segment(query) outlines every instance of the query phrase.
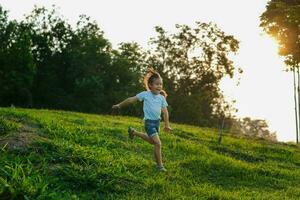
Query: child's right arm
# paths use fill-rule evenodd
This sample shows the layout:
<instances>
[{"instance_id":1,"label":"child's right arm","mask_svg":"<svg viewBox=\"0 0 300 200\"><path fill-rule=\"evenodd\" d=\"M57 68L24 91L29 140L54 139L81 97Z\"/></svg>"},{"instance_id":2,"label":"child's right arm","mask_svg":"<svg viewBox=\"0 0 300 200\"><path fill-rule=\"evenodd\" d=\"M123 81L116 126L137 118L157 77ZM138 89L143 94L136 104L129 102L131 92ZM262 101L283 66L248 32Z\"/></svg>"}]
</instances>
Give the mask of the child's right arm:
<instances>
[{"instance_id":1,"label":"child's right arm","mask_svg":"<svg viewBox=\"0 0 300 200\"><path fill-rule=\"evenodd\" d=\"M130 97L126 99L120 103L112 106L113 109L118 108L120 108L128 105L133 103L137 101L139 99L135 96L131 97Z\"/></svg>"}]
</instances>

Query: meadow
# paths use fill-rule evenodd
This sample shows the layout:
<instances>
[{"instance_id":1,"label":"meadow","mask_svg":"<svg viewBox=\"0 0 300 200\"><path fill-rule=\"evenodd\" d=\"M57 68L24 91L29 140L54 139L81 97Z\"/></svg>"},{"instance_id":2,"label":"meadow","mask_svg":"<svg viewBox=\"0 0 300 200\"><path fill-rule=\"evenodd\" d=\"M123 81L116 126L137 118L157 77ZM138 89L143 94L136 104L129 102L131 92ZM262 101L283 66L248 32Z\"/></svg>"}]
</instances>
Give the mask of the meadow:
<instances>
[{"instance_id":1,"label":"meadow","mask_svg":"<svg viewBox=\"0 0 300 200\"><path fill-rule=\"evenodd\" d=\"M171 123L172 133L161 132L163 160L168 171L164 173L156 171L153 159L153 147L139 138L129 140L127 130L128 126L132 126L139 130L143 130L143 122L141 118L121 116L88 114L55 110L47 110L12 108L0 108L0 199L67 199L157 199L263 199L281 200L288 199L300 199L300 145L288 143L272 142L259 138L252 138L234 133L225 133L221 144L217 144L218 136L218 130L187 125ZM163 130L163 122L160 129Z\"/></svg>"}]
</instances>

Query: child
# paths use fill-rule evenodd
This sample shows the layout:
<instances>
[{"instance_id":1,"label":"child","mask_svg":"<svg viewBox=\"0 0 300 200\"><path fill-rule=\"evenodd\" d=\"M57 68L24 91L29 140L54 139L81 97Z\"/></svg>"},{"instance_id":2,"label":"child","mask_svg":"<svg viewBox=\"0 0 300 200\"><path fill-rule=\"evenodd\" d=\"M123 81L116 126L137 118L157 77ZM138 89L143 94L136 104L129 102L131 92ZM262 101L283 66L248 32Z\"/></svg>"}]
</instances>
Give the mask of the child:
<instances>
[{"instance_id":1,"label":"child","mask_svg":"<svg viewBox=\"0 0 300 200\"><path fill-rule=\"evenodd\" d=\"M148 72L144 78L144 83L147 90L139 93L135 96L127 98L119 104L113 105L112 109L120 108L124 106L135 102L138 100L143 101L144 121L144 127L147 134L138 131L131 127L128 128L129 138L133 139L135 135L154 145L154 154L157 165L157 169L160 171L167 171L163 165L162 161L161 150L161 142L159 136L161 113L161 109L163 112L165 125L164 130L169 133L171 130L169 123L169 116L167 108L168 104L166 100L167 93L162 89L163 82L160 74L153 70L154 69L149 69Z\"/></svg>"}]
</instances>

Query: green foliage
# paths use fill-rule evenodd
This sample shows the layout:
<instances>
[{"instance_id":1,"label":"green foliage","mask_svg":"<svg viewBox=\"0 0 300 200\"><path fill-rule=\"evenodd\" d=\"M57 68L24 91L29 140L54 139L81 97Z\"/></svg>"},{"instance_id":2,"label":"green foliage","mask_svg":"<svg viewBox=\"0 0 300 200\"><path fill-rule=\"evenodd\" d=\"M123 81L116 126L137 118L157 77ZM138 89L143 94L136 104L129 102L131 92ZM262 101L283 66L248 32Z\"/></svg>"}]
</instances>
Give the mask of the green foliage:
<instances>
[{"instance_id":1,"label":"green foliage","mask_svg":"<svg viewBox=\"0 0 300 200\"><path fill-rule=\"evenodd\" d=\"M138 80L140 76L140 63L139 53L140 49L137 45L125 44L119 50L113 50L109 41L105 38L103 33L96 22L84 15L81 15L76 25L73 29L62 16L56 11L55 7L49 10L43 7L36 7L22 22L8 21L7 16L7 12L0 7L1 30L0 53L0 105L5 106L9 106L12 104L23 107L42 107L72 110L89 112L106 113L110 111L112 102L116 102L125 96L132 95L141 87ZM137 112L135 108L130 114Z\"/></svg>"},{"instance_id":2,"label":"green foliage","mask_svg":"<svg viewBox=\"0 0 300 200\"><path fill-rule=\"evenodd\" d=\"M163 159L168 170L167 174L156 171L153 159L153 146L138 138L133 140L128 139L127 126L133 126L139 130L143 130L142 120L136 118L105 115L96 115L53 110L17 109L0 108L0 115L2 119L9 120L13 118L23 125L29 126L35 124L36 129L32 134L38 135L30 145L23 149L11 150L0 147L0 199L164 199L231 199L300 199L299 181L300 175L300 150L298 145L272 142L260 138L232 135L226 132L223 137L222 145L217 144L217 130L206 128L199 128L189 125L171 124L174 130L172 134L161 133ZM0 136L0 140L5 137Z\"/></svg>"},{"instance_id":3,"label":"green foliage","mask_svg":"<svg viewBox=\"0 0 300 200\"><path fill-rule=\"evenodd\" d=\"M223 115L230 116L234 110L229 103L225 101L222 92L219 87L221 79L226 76L233 77L236 70L229 56L237 52L240 43L231 35L227 35L214 24L210 23L206 23L196 22L195 27L190 27L186 25L176 25L177 32L169 34L161 27L156 27L158 36L152 39L152 44L154 45L154 49L150 56L149 61L162 75L166 89L170 94L168 99L170 103L172 119L178 122L189 123L202 126L217 127L220 119Z\"/></svg>"},{"instance_id":4,"label":"green foliage","mask_svg":"<svg viewBox=\"0 0 300 200\"><path fill-rule=\"evenodd\" d=\"M279 44L279 54L286 58L286 62L290 67L290 69L300 64L300 37L299 39L300 31L299 27L300 25L300 2L296 0L272 0L269 1L265 12L261 16L261 25L266 32L277 40Z\"/></svg>"},{"instance_id":5,"label":"green foliage","mask_svg":"<svg viewBox=\"0 0 300 200\"><path fill-rule=\"evenodd\" d=\"M0 47L1 45L0 54L0 105L9 106L13 103L25 107L31 107L33 102L32 101L32 93L31 89L33 85L33 79L35 75L36 68L31 51L31 39L29 34L27 25L22 23L18 23L15 21L8 21L7 15L7 11L4 11L0 5Z\"/></svg>"}]
</instances>

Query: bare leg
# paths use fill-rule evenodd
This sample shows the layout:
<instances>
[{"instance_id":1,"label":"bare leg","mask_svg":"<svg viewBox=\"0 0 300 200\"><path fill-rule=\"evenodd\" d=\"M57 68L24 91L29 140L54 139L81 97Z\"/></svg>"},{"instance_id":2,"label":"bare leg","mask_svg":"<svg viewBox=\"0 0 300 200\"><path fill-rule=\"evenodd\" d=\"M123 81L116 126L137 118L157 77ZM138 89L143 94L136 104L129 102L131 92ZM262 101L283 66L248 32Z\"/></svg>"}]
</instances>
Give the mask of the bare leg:
<instances>
[{"instance_id":1,"label":"bare leg","mask_svg":"<svg viewBox=\"0 0 300 200\"><path fill-rule=\"evenodd\" d=\"M156 161L158 166L162 166L162 162L161 149L161 143L160 139L158 135L156 135L151 138L153 140L154 144L154 153Z\"/></svg>"},{"instance_id":2,"label":"bare leg","mask_svg":"<svg viewBox=\"0 0 300 200\"><path fill-rule=\"evenodd\" d=\"M143 139L151 144L154 144L154 141L146 134L141 132L135 131L133 133L134 135L139 137Z\"/></svg>"}]
</instances>

